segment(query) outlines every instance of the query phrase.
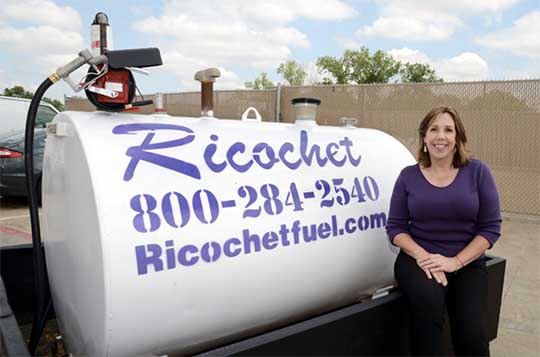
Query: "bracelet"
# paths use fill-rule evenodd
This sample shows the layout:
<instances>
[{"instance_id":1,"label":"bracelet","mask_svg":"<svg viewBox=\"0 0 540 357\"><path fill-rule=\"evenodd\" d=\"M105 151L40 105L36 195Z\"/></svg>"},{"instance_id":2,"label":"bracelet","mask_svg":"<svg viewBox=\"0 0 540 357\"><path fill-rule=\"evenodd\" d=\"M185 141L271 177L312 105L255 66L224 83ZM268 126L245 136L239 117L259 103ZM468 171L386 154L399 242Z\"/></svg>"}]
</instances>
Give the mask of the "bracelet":
<instances>
[{"instance_id":1,"label":"bracelet","mask_svg":"<svg viewBox=\"0 0 540 357\"><path fill-rule=\"evenodd\" d=\"M464 265L462 261L461 261L457 255L455 257L461 265L460 269L464 267Z\"/></svg>"}]
</instances>

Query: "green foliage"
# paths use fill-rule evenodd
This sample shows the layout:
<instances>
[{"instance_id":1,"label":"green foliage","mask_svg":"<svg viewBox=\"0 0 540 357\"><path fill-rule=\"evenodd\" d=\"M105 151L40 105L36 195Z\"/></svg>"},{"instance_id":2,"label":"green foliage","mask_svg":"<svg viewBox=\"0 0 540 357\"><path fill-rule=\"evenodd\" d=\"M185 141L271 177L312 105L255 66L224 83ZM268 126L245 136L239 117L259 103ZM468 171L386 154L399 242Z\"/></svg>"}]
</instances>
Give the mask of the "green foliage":
<instances>
[{"instance_id":1,"label":"green foliage","mask_svg":"<svg viewBox=\"0 0 540 357\"><path fill-rule=\"evenodd\" d=\"M245 86L246 88L255 89L268 89L276 86L274 84L271 80L268 79L267 74L268 73L263 72L252 82L245 82Z\"/></svg>"},{"instance_id":2,"label":"green foliage","mask_svg":"<svg viewBox=\"0 0 540 357\"><path fill-rule=\"evenodd\" d=\"M44 101L52 105L59 111L64 111L64 104L58 100L49 98L48 97L44 97L43 100Z\"/></svg>"},{"instance_id":3,"label":"green foliage","mask_svg":"<svg viewBox=\"0 0 540 357\"><path fill-rule=\"evenodd\" d=\"M323 84L328 84L332 83L341 84L356 83L356 84L379 83L386 83L394 76L399 73L400 67L400 62L395 60L392 56L380 50L371 55L366 47L362 47L359 51L353 50L346 50L342 58L337 58L330 56L318 57L316 64L320 74L330 73L334 78L323 77Z\"/></svg>"},{"instance_id":4,"label":"green foliage","mask_svg":"<svg viewBox=\"0 0 540 357\"><path fill-rule=\"evenodd\" d=\"M277 73L282 75L283 78L287 81L289 85L303 85L304 81L307 76L307 74L303 68L302 65L293 60L288 61L283 63L277 68Z\"/></svg>"},{"instance_id":5,"label":"green foliage","mask_svg":"<svg viewBox=\"0 0 540 357\"><path fill-rule=\"evenodd\" d=\"M3 92L4 97L5 96L15 97L19 98L32 99L34 94L31 92L27 91L21 86L15 86L11 88L5 88ZM52 105L60 111L64 111L64 106L59 100L53 99L46 97L42 100Z\"/></svg>"},{"instance_id":6,"label":"green foliage","mask_svg":"<svg viewBox=\"0 0 540 357\"><path fill-rule=\"evenodd\" d=\"M32 99L34 93L26 91L22 86L15 86L11 88L5 88L3 94L5 96L23 98L28 99Z\"/></svg>"},{"instance_id":7,"label":"green foliage","mask_svg":"<svg viewBox=\"0 0 540 357\"><path fill-rule=\"evenodd\" d=\"M404 83L410 83L433 82L443 82L442 78L437 77L435 72L430 66L426 64L416 63L406 63L402 65L400 70L401 80Z\"/></svg>"},{"instance_id":8,"label":"green foliage","mask_svg":"<svg viewBox=\"0 0 540 357\"><path fill-rule=\"evenodd\" d=\"M332 78L326 76L322 78L322 84L334 84L334 78L335 80L335 84L345 84L349 83L350 79L350 75L351 69L349 63L345 62L344 58L337 58L330 56L322 56L317 59L316 64L318 68L319 73L324 74L330 74L334 77Z\"/></svg>"},{"instance_id":9,"label":"green foliage","mask_svg":"<svg viewBox=\"0 0 540 357\"><path fill-rule=\"evenodd\" d=\"M403 64L399 61L395 60L390 54L380 50L371 55L366 47L363 47L359 50L346 50L341 58L326 56L319 57L316 62L319 73L332 75L323 77L322 84L347 84L354 83L358 84L381 83L388 83L391 78L399 74L403 83L424 82L442 82L443 80L437 76L434 70L428 64L412 63L407 63Z\"/></svg>"}]
</instances>

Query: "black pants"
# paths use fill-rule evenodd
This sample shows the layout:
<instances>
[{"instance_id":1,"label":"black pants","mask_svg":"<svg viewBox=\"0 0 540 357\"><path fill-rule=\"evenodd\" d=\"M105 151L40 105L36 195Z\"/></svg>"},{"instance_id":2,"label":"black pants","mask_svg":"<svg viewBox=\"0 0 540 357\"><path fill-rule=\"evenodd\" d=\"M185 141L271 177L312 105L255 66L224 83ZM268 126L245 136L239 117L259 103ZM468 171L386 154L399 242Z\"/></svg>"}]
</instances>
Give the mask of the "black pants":
<instances>
[{"instance_id":1,"label":"black pants","mask_svg":"<svg viewBox=\"0 0 540 357\"><path fill-rule=\"evenodd\" d=\"M447 309L450 322L453 348L456 356L489 356L489 342L487 338L487 271L485 265L485 259L480 259L469 264L455 273L446 273L448 284L445 288L434 279L428 279L414 259L402 251L398 255L394 267L396 281L406 297L411 313L411 348L413 355L443 355L442 342L442 332L444 324L445 309Z\"/></svg>"}]
</instances>

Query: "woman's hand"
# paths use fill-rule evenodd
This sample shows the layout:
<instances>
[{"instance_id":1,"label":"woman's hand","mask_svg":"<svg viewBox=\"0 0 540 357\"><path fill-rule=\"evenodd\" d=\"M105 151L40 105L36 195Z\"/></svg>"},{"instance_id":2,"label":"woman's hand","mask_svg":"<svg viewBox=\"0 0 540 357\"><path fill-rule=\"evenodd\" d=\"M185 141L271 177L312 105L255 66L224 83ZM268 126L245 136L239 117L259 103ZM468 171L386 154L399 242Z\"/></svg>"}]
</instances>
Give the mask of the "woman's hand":
<instances>
[{"instance_id":1,"label":"woman's hand","mask_svg":"<svg viewBox=\"0 0 540 357\"><path fill-rule=\"evenodd\" d=\"M438 283L444 286L446 286L448 283L445 273L441 271L436 272L432 271L431 272L432 275Z\"/></svg>"},{"instance_id":2,"label":"woman's hand","mask_svg":"<svg viewBox=\"0 0 540 357\"><path fill-rule=\"evenodd\" d=\"M426 253L420 256L416 259L418 265L425 273L429 280L430 279L434 278L437 282L438 283L444 286L448 284L445 273L442 271L435 271L424 266L422 265L427 265L423 262L429 261L430 257L434 254L430 254L426 252Z\"/></svg>"},{"instance_id":3,"label":"woman's hand","mask_svg":"<svg viewBox=\"0 0 540 357\"><path fill-rule=\"evenodd\" d=\"M434 271L424 266L426 262L430 262L430 260L433 255L428 252L417 244L408 233L401 233L396 235L394 239L394 243L399 247L407 254L414 259L415 259L418 266L425 274L428 279L434 279L440 284L446 286L448 282L447 281L445 273L442 271Z\"/></svg>"},{"instance_id":4,"label":"woman's hand","mask_svg":"<svg viewBox=\"0 0 540 357\"><path fill-rule=\"evenodd\" d=\"M456 257L446 257L442 255L438 254L431 254L426 258L422 259L417 262L422 269L428 269L432 273L445 272L449 273L454 272L461 268L461 265Z\"/></svg>"},{"instance_id":5,"label":"woman's hand","mask_svg":"<svg viewBox=\"0 0 540 357\"><path fill-rule=\"evenodd\" d=\"M421 264L421 262L427 260L431 254L427 252L424 252L419 255L415 257L417 265L419 266L419 268L423 270L426 275L428 279L432 279L432 275L429 269L428 268L424 268Z\"/></svg>"}]
</instances>

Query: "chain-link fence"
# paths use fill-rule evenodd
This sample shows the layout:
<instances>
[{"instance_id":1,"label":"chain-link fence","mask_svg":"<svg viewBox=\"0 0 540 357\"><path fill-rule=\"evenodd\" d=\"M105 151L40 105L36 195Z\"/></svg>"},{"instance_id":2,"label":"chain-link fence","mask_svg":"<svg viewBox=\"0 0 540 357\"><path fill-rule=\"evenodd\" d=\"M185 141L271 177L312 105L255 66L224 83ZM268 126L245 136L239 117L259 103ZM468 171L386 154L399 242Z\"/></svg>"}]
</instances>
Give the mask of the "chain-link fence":
<instances>
[{"instance_id":1,"label":"chain-link fence","mask_svg":"<svg viewBox=\"0 0 540 357\"><path fill-rule=\"evenodd\" d=\"M284 86L270 90L214 91L214 113L219 118L239 119L244 111L251 106L255 107L266 121L294 122L294 115L291 99L303 96L316 97L322 100L318 113L317 122L322 125L341 125L339 119L343 117L358 118L358 127L367 127L382 130L399 139L414 154L416 150L418 124L430 109L437 106L452 106L459 112L466 128L469 141L469 148L475 156L488 164L495 177L500 192L502 209L507 212L540 215L540 80L498 81L455 83L316 86ZM165 106L170 115L198 117L200 113L200 92L165 94ZM85 100L76 98L66 98L66 110L94 110L93 106ZM142 109L141 113L152 113L154 108L149 106Z\"/></svg>"}]
</instances>

